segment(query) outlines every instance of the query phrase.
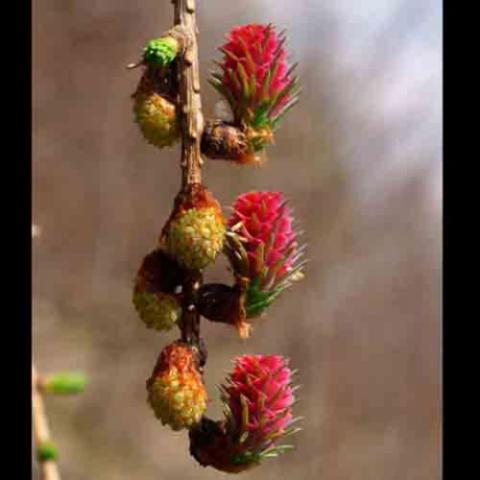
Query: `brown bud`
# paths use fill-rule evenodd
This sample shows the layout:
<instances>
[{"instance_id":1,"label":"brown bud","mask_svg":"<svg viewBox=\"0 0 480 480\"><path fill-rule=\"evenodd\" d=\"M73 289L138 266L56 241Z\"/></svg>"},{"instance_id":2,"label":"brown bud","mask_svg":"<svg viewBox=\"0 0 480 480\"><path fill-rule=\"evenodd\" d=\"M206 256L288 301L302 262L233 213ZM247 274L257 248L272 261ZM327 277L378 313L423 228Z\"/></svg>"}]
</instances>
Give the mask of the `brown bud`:
<instances>
[{"instance_id":1,"label":"brown bud","mask_svg":"<svg viewBox=\"0 0 480 480\"><path fill-rule=\"evenodd\" d=\"M234 287L222 284L206 284L199 289L197 307L201 315L212 321L217 322L233 324L239 315L240 309L240 291Z\"/></svg>"},{"instance_id":2,"label":"brown bud","mask_svg":"<svg viewBox=\"0 0 480 480\"><path fill-rule=\"evenodd\" d=\"M224 421L213 421L204 415L199 423L195 424L189 431L190 447L190 453L197 461L201 466L205 467L209 466L221 471L229 473L239 473L258 465L258 461L239 463L234 461L236 452L238 447L229 432Z\"/></svg>"},{"instance_id":3,"label":"brown bud","mask_svg":"<svg viewBox=\"0 0 480 480\"><path fill-rule=\"evenodd\" d=\"M183 283L186 273L184 269L180 267L176 261L171 258L161 249L157 248L146 256L143 260L142 264L137 274L136 283L137 288L142 288L150 292L155 292L174 293L175 289Z\"/></svg>"},{"instance_id":4,"label":"brown bud","mask_svg":"<svg viewBox=\"0 0 480 480\"><path fill-rule=\"evenodd\" d=\"M204 155L212 159L230 160L240 164L251 163L258 163L256 155L252 153L245 133L239 128L227 122L220 120L210 120L206 122L201 141L201 150Z\"/></svg>"},{"instance_id":5,"label":"brown bud","mask_svg":"<svg viewBox=\"0 0 480 480\"><path fill-rule=\"evenodd\" d=\"M229 324L235 326L241 338L249 338L250 326L246 321L245 302L245 287L238 284L232 287L224 284L205 284L199 289L197 303L197 307L200 314L211 321Z\"/></svg>"}]
</instances>

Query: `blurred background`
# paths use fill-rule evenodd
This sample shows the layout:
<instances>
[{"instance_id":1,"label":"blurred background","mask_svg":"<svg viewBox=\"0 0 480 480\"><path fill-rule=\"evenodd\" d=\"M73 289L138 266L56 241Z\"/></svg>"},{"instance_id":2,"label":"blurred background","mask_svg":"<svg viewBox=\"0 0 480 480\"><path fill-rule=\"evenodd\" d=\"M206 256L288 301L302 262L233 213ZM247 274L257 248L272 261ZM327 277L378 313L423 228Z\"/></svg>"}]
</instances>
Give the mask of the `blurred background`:
<instances>
[{"instance_id":1,"label":"blurred background","mask_svg":"<svg viewBox=\"0 0 480 480\"><path fill-rule=\"evenodd\" d=\"M285 119L263 169L243 168L220 162L205 162L205 183L227 207L238 193L254 189L279 189L288 195L309 246L306 278L277 300L267 317L258 322L251 340L242 342L228 326L203 322L203 333L210 352L205 378L212 400L208 414L219 417L219 404L215 385L223 379L233 357L243 353L281 354L290 357L302 387L295 414L305 416L304 431L292 438L297 449L242 475L244 479L435 480L441 477L441 397L440 393L442 138L442 5L438 0L244 0L240 1L197 0L204 113L211 117L219 98L205 82L225 33L233 26L253 22L272 22L288 30L290 58L298 62L303 89L302 100ZM131 304L132 281L144 255L153 249L180 183L179 148L160 151L145 143L132 119L131 97L141 72L124 68L138 59L145 42L170 28L173 8L169 0L45 0L33 3L33 222L38 228L33 244L33 354L39 370L45 373L61 369L84 370L91 383L81 396L46 399L53 436L61 448L60 469L66 480L97 480L221 479L229 476L197 464L189 455L187 434L173 433L156 421L146 402L145 382L162 347L176 338L176 332L161 334L144 329ZM222 259L207 274L208 280L227 279Z\"/></svg>"}]
</instances>

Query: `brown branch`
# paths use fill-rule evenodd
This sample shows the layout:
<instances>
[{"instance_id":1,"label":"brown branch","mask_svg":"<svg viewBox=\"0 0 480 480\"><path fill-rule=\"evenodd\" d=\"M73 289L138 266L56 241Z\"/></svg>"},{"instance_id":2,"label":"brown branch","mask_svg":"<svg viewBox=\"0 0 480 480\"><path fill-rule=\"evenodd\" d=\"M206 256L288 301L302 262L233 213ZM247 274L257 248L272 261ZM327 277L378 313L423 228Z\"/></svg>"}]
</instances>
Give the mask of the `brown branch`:
<instances>
[{"instance_id":1,"label":"brown branch","mask_svg":"<svg viewBox=\"0 0 480 480\"><path fill-rule=\"evenodd\" d=\"M203 117L201 108L200 85L198 60L197 31L195 13L195 0L172 0L174 7L174 29L183 37L182 46L182 51L177 64L180 112L181 116L182 140L181 154L182 186L180 195L192 199L196 187L200 185L202 180L201 173L202 162L200 145L203 128ZM191 271L183 285L183 303L181 327L183 341L200 346L200 316L195 305L197 292L201 285L203 280L201 271Z\"/></svg>"},{"instance_id":2,"label":"brown branch","mask_svg":"<svg viewBox=\"0 0 480 480\"><path fill-rule=\"evenodd\" d=\"M32 365L32 421L34 433L34 441L37 452L41 445L51 443L50 433L42 396L40 389L40 380L33 363ZM41 480L60 480L60 477L57 464L55 460L41 460L39 462L40 476Z\"/></svg>"},{"instance_id":3,"label":"brown branch","mask_svg":"<svg viewBox=\"0 0 480 480\"><path fill-rule=\"evenodd\" d=\"M174 22L183 32L184 37L183 50L178 62L179 84L179 97L181 109L182 139L182 155L181 159L182 177L182 188L185 192L186 187L201 183L201 168L202 162L200 150L200 144L203 127L203 117L201 108L200 85L198 60L197 31L195 13L195 0L172 0L174 7Z\"/></svg>"}]
</instances>

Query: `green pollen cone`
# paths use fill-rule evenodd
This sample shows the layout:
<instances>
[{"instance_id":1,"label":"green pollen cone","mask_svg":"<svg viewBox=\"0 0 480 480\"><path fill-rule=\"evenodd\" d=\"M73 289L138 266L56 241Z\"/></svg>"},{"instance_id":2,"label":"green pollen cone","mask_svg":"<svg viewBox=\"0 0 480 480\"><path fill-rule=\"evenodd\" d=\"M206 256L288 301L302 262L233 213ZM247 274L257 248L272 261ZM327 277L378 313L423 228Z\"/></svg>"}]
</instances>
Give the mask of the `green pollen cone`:
<instances>
[{"instance_id":1,"label":"green pollen cone","mask_svg":"<svg viewBox=\"0 0 480 480\"><path fill-rule=\"evenodd\" d=\"M48 393L59 394L75 394L83 391L87 382L86 376L82 373L76 372L60 372L55 374L50 375L45 379L43 387L44 391Z\"/></svg>"},{"instance_id":2,"label":"green pollen cone","mask_svg":"<svg viewBox=\"0 0 480 480\"><path fill-rule=\"evenodd\" d=\"M39 461L44 462L42 461L56 460L58 457L58 451L56 445L51 441L40 443L37 447L37 457Z\"/></svg>"},{"instance_id":3,"label":"green pollen cone","mask_svg":"<svg viewBox=\"0 0 480 480\"><path fill-rule=\"evenodd\" d=\"M144 58L145 63L161 67L167 67L175 58L179 49L179 44L177 40L169 36L156 39L150 40L144 49L143 60Z\"/></svg>"}]
</instances>

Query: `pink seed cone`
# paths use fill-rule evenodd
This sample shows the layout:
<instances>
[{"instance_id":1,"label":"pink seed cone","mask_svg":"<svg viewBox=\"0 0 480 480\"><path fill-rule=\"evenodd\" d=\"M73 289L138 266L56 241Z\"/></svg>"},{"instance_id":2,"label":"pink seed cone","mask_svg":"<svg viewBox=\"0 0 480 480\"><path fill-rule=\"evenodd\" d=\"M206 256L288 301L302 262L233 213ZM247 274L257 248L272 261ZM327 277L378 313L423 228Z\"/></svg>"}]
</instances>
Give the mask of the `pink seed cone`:
<instances>
[{"instance_id":1,"label":"pink seed cone","mask_svg":"<svg viewBox=\"0 0 480 480\"><path fill-rule=\"evenodd\" d=\"M276 56L278 64L272 76L267 94L269 99L288 85L286 57L286 52L282 47L280 39L271 25L251 24L234 28L227 37L228 41L222 48L225 54L224 65L225 72L224 83L239 99L242 92L228 74L228 69L238 73L241 64L249 78L255 77L257 89L256 99L260 100L261 87L267 73L272 68L272 64Z\"/></svg>"},{"instance_id":2,"label":"pink seed cone","mask_svg":"<svg viewBox=\"0 0 480 480\"><path fill-rule=\"evenodd\" d=\"M279 269L279 274L286 272L292 265L295 251L297 247L296 234L292 227L293 219L289 207L285 205L285 200L281 192L269 191L253 191L239 195L233 205L233 213L228 220L228 226L232 228L241 223L238 233L243 238L242 243L250 258L250 275L254 277L259 275L263 266L257 259L259 246L264 248L264 265L269 268L273 267L279 260L284 259Z\"/></svg>"},{"instance_id":3,"label":"pink seed cone","mask_svg":"<svg viewBox=\"0 0 480 480\"><path fill-rule=\"evenodd\" d=\"M234 369L221 389L223 393L223 401L228 405L232 420L228 422L231 435L239 440L237 453L241 455L247 452L254 456L274 447L277 440L291 431L292 415L292 406L295 400L292 385L292 373L288 365L288 360L278 355L246 355L235 358Z\"/></svg>"},{"instance_id":4,"label":"pink seed cone","mask_svg":"<svg viewBox=\"0 0 480 480\"><path fill-rule=\"evenodd\" d=\"M294 399L291 384L291 372L287 365L287 361L278 355L245 355L236 359L233 371L230 375L224 388L226 393L225 399L232 413L236 428L244 432L250 432L245 443L255 450L262 450L271 446L272 442L270 438L280 436L288 427L292 420L292 406ZM248 417L244 414L248 410Z\"/></svg>"},{"instance_id":5,"label":"pink seed cone","mask_svg":"<svg viewBox=\"0 0 480 480\"><path fill-rule=\"evenodd\" d=\"M230 229L225 250L236 278L238 286L246 284L244 307L246 318L254 318L262 315L278 295L295 281L303 278L302 270L305 262L300 260L303 255L304 246L298 246L297 234L293 228L293 220L291 211L281 193L266 191L258 192L254 191L240 195L233 204L233 212L227 222ZM239 318L237 323L242 329L245 325L244 318Z\"/></svg>"},{"instance_id":6,"label":"pink seed cone","mask_svg":"<svg viewBox=\"0 0 480 480\"><path fill-rule=\"evenodd\" d=\"M292 406L295 401L291 384L293 373L288 366L288 361L280 356L246 355L235 358L234 369L220 388L226 420L216 422L205 417L190 432L190 452L201 465L213 467L224 472L237 473L247 470L257 465L264 459L277 456L293 446L277 443L282 439L300 430L292 425L297 419L292 419Z\"/></svg>"},{"instance_id":7,"label":"pink seed cone","mask_svg":"<svg viewBox=\"0 0 480 480\"><path fill-rule=\"evenodd\" d=\"M286 60L287 54L284 48L285 38L283 33L278 34L273 25L250 24L236 27L227 35L227 41L220 49L224 55L223 62L218 64L222 71L213 75L212 83L228 100L232 109L237 124L245 124L254 128L266 127L275 129L276 125L291 102L296 101L296 78L292 76L292 71L289 67Z\"/></svg>"}]
</instances>

